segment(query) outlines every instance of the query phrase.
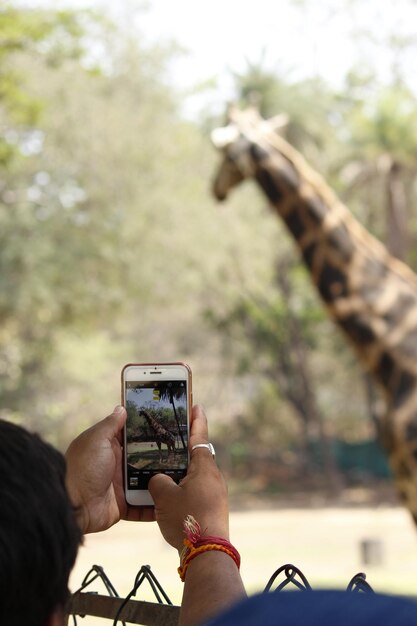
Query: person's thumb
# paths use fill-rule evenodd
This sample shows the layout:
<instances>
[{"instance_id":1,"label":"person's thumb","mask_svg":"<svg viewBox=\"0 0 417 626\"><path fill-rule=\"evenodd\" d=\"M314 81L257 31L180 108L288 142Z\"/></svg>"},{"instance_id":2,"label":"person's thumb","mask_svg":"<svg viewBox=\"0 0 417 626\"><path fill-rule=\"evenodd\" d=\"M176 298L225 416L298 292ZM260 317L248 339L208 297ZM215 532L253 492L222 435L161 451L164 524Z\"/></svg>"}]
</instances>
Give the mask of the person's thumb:
<instances>
[{"instance_id":1,"label":"person's thumb","mask_svg":"<svg viewBox=\"0 0 417 626\"><path fill-rule=\"evenodd\" d=\"M176 493L179 488L172 478L164 474L155 474L150 480L148 486L149 491L154 501L156 508L162 508L165 506L169 506L168 502L171 498L175 498Z\"/></svg>"},{"instance_id":2,"label":"person's thumb","mask_svg":"<svg viewBox=\"0 0 417 626\"><path fill-rule=\"evenodd\" d=\"M121 405L116 405L112 412L111 417L112 417L122 425L124 425L125 420L127 416L126 409Z\"/></svg>"},{"instance_id":3,"label":"person's thumb","mask_svg":"<svg viewBox=\"0 0 417 626\"><path fill-rule=\"evenodd\" d=\"M96 425L107 438L112 439L112 437L117 436L120 440L121 433L127 417L126 409L122 405L118 405L113 409L112 413Z\"/></svg>"}]
</instances>

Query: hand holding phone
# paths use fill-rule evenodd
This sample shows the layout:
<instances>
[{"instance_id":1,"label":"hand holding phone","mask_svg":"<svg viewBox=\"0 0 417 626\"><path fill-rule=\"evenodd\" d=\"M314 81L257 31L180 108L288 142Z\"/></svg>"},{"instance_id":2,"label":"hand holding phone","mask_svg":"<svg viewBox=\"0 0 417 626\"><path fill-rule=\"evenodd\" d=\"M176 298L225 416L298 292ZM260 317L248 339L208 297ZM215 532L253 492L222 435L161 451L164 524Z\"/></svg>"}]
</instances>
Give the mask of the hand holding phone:
<instances>
[{"instance_id":1,"label":"hand holding phone","mask_svg":"<svg viewBox=\"0 0 417 626\"><path fill-rule=\"evenodd\" d=\"M68 493L76 510L77 520L83 533L99 532L105 530L122 519L134 521L155 521L155 510L151 507L130 507L126 502L123 483L122 460L122 448L123 430L126 413L123 407L117 406L112 413L83 432L71 442L66 453L66 462L67 466L66 479Z\"/></svg>"},{"instance_id":2,"label":"hand holding phone","mask_svg":"<svg viewBox=\"0 0 417 626\"><path fill-rule=\"evenodd\" d=\"M153 364L129 364L122 369L122 404L126 407L127 417L124 432L124 483L126 502L131 505L146 506L154 504L148 489L149 480L156 474L163 473L169 476L177 483L186 476L189 459L188 444L191 407L191 370L185 363L167 363Z\"/></svg>"},{"instance_id":3,"label":"hand holding phone","mask_svg":"<svg viewBox=\"0 0 417 626\"><path fill-rule=\"evenodd\" d=\"M163 475L154 476L150 482L149 487L156 505L156 518L162 534L168 543L180 551L183 547L184 533L184 520L191 512L204 530L205 534L217 536L229 539L228 508L228 499L226 483L209 450L200 447L192 452L190 461L189 472L180 485L174 485ZM192 415L190 435L190 449L196 445L209 443L207 420L202 407L197 405L192 408Z\"/></svg>"}]
</instances>

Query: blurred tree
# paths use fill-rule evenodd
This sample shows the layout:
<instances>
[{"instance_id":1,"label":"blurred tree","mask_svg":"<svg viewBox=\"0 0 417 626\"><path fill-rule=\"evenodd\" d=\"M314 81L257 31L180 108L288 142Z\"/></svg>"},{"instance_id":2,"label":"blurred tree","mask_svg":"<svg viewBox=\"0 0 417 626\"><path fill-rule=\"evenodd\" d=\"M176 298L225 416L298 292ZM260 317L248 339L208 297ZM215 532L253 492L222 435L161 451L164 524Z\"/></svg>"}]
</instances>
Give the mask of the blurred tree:
<instances>
[{"instance_id":1,"label":"blurred tree","mask_svg":"<svg viewBox=\"0 0 417 626\"><path fill-rule=\"evenodd\" d=\"M312 441L319 441L329 491L335 493L339 485L338 473L335 465L323 415L318 405L315 388L316 382L309 365L309 352L317 346L318 328L325 317L322 308L310 290L303 291L300 287L305 280L305 270L294 260L280 259L277 267L275 291L267 293L261 293L257 295L243 294L233 305L229 312L220 317L212 310L207 312L210 320L226 335L230 348L236 354L240 376L256 371L263 381L261 388L265 387L266 381L276 386L276 398L285 398L299 422L299 435L292 443L299 451L298 460L303 473L315 471L315 463L312 456ZM250 404L250 415L240 422L253 444L264 437L263 429L259 422L259 408L253 397ZM280 438L281 426L265 445L269 447L281 447L286 444ZM276 423L280 420L269 414L270 423ZM262 403L262 390L255 397ZM274 411L283 412L278 403Z\"/></svg>"},{"instance_id":2,"label":"blurred tree","mask_svg":"<svg viewBox=\"0 0 417 626\"><path fill-rule=\"evenodd\" d=\"M312 19L330 30L342 20L347 36L344 46L351 51L346 55L350 60L350 67L343 73L335 94L333 115L337 123L336 131L340 149L330 170L337 182L337 188L349 201L349 206L360 215L372 232L381 238L393 254L415 266L414 241L414 219L411 211L414 204L416 136L414 128L416 119L414 72L410 71L415 58L416 44L413 25L417 17L417 6L414 0L400 0L394 8L389 0L372 0L366 4L357 0L345 0L336 5L329 0L324 0L318 9L317 4L308 0L293 0L293 4L299 7L304 19Z\"/></svg>"},{"instance_id":3,"label":"blurred tree","mask_svg":"<svg viewBox=\"0 0 417 626\"><path fill-rule=\"evenodd\" d=\"M110 26L88 14L33 11L1 7L0 16L0 87L0 122L0 240L0 388L2 410L50 434L62 429L61 443L94 418L107 402L119 401L118 373L123 363L149 359L190 360L194 371L195 396L211 407L211 420L241 414L250 421L257 391L262 394L260 379L272 373L271 355L280 349L267 335L279 323L293 342L285 355L292 372L298 369L291 324L298 324L310 387L318 413L325 416L329 432L357 432L365 411L354 361L345 355L343 344L331 331L312 294L305 273L294 265L292 247L253 189L246 188L230 203L233 208L215 212L206 187L215 156L198 126L181 118L178 94L172 86L168 65L178 50L171 46L146 46L140 35ZM353 86L337 94L320 80L293 81L289 71L270 72L262 56L236 82L242 81L241 98L246 100L254 90L265 94L261 103L267 116L285 111L289 116L287 136L342 194L355 178L348 178L348 164L355 166L363 156L363 120L371 112L363 92L353 102ZM381 205L374 184L351 187L352 208L362 217L372 217ZM200 311L211 308L219 319L228 314L239 318L231 335L237 341L226 355L224 334L201 322ZM50 29L37 36L22 35L19 45L2 45L4 32L35 20ZM274 277L274 266L286 258L291 266L291 297L287 302ZM306 397L299 373L281 385L302 404ZM245 360L248 365L245 377L236 377L236 360ZM276 415L294 415L295 409L282 409L282 389Z\"/></svg>"},{"instance_id":4,"label":"blurred tree","mask_svg":"<svg viewBox=\"0 0 417 626\"><path fill-rule=\"evenodd\" d=\"M54 322L70 317L69 302L60 303L56 293L56 266L51 257L51 240L44 246L57 224L44 222L50 208L44 207L42 217L39 205L40 196L49 179L49 173L33 171L33 157L42 151L45 136L40 126L44 101L28 89L29 76L19 62L23 58L41 60L47 66L67 58L77 58L81 55L82 17L68 11L52 11L19 9L7 4L0 8L0 238L0 386L2 406L13 412L18 406L26 404L37 387L39 370L47 357L52 344L51 340Z\"/></svg>"},{"instance_id":5,"label":"blurred tree","mask_svg":"<svg viewBox=\"0 0 417 626\"><path fill-rule=\"evenodd\" d=\"M271 118L283 113L288 115L288 123L285 129L285 135L288 141L309 157L316 161L326 159L326 153L331 145L334 126L339 121L335 110L337 102L336 93L318 77L314 78L294 81L291 70L279 67L273 70L268 67L264 52L257 61L248 61L245 69L240 73L233 74L237 99L241 106L255 105L264 118ZM328 161L324 160L323 167L328 167Z\"/></svg>"},{"instance_id":6,"label":"blurred tree","mask_svg":"<svg viewBox=\"0 0 417 626\"><path fill-rule=\"evenodd\" d=\"M167 401L171 403L174 416L177 428L178 436L180 437L182 445L184 450L188 449L187 448L182 432L178 415L179 415L175 402L180 398L184 399L184 391L178 385L173 389L172 385L162 385L160 389L161 395L161 399Z\"/></svg>"},{"instance_id":7,"label":"blurred tree","mask_svg":"<svg viewBox=\"0 0 417 626\"><path fill-rule=\"evenodd\" d=\"M349 101L346 118L351 137L348 161L340 174L347 188L346 195L352 197L353 193L360 199L364 189L371 187L377 195L383 210L377 205L373 214L374 222L371 228L379 230L379 234L392 254L403 260L408 260L413 236L410 229L411 221L412 191L417 173L417 135L416 131L417 113L414 95L403 83L376 89L374 84L362 84L354 72L348 76L345 99Z\"/></svg>"},{"instance_id":8,"label":"blurred tree","mask_svg":"<svg viewBox=\"0 0 417 626\"><path fill-rule=\"evenodd\" d=\"M102 55L102 65L112 70L92 71L87 54L82 54L82 44L92 44L88 21L72 14L12 9L2 14L5 23L19 29L15 42L1 58L0 75L4 77L12 65L17 88L4 94L0 106L3 113L2 135L4 142L13 144L13 153L3 163L3 179L0 191L0 374L1 408L17 418L25 411L25 420L45 429L51 416L40 400L49 386L50 399L60 396L59 383L51 365L64 329L83 334L105 330L127 307L126 292L134 299L146 293L155 277L144 262L152 246L145 232L159 221L154 209L161 192L157 171L172 158L162 142L163 132L169 134L176 124L174 100L163 79L164 61L172 52L142 51L131 41L122 42L122 36L90 16L107 46ZM31 105L16 119L15 99L24 100L36 104L36 116ZM33 33L33 24L43 24L44 18L48 26ZM59 364L61 381L67 366ZM142 199L147 209L138 212ZM28 401L32 411L27 415ZM159 125L153 124L156 115Z\"/></svg>"},{"instance_id":9,"label":"blurred tree","mask_svg":"<svg viewBox=\"0 0 417 626\"><path fill-rule=\"evenodd\" d=\"M339 482L327 433L326 421L318 404L316 386L326 382L315 379L308 364L310 354L316 349L320 351L319 327L325 316L321 306L310 291L310 280L294 250L282 246L276 254L278 271L271 291L254 297L250 293L242 294L226 315L216 319L227 336L233 327L240 326L246 341L239 342L243 352L239 356L242 374L256 362L265 379L276 384L278 395L285 398L292 408L299 421L302 445L299 462L310 469L315 465L311 455L311 440L319 440L329 488L334 492ZM234 75L237 98L241 105L256 104L264 117L272 117L278 113L287 113L289 120L285 131L286 138L322 169L329 169L338 141L332 140L334 123L338 120L335 110L337 102L336 94L319 80L307 80L294 83L267 69L262 56L259 62L253 63L249 62L244 73ZM253 438L258 436L257 415L252 402L253 420Z\"/></svg>"},{"instance_id":10,"label":"blurred tree","mask_svg":"<svg viewBox=\"0 0 417 626\"><path fill-rule=\"evenodd\" d=\"M61 445L103 411L103 403L119 401L119 371L125 362L188 359L196 372L196 396L220 410L217 340L210 329L201 326L200 314L218 283L218 271L239 248L256 251L260 244L250 238L255 216L239 229L232 228L233 216L215 211L206 187L214 156L206 138L195 124L180 118L178 95L170 85L167 69L176 49L170 46L147 47L121 30L93 23L83 40L89 47L86 56L62 58L58 68L41 50L35 54L17 51L9 61L25 82L21 84L28 98L41 103L37 120L23 129L9 117L6 126L19 138L14 157L0 173L4 181L0 196L0 310L2 322L0 333L0 392L2 413L38 429ZM269 262L268 254L255 266L248 267L247 278L253 282ZM99 66L92 69L91 51L100 46ZM223 281L218 303L228 293L229 285ZM264 231L269 238L268 222Z\"/></svg>"},{"instance_id":11,"label":"blurred tree","mask_svg":"<svg viewBox=\"0 0 417 626\"><path fill-rule=\"evenodd\" d=\"M17 70L14 64L17 52L44 57L46 63L58 65L66 58L79 58L84 53L82 41L85 30L83 23L86 14L67 11L34 10L16 8L6 1L0 9L0 165L6 165L13 155L17 155L28 138L23 135L34 127L39 119L43 104L40 100L28 93L25 83L25 75Z\"/></svg>"}]
</instances>

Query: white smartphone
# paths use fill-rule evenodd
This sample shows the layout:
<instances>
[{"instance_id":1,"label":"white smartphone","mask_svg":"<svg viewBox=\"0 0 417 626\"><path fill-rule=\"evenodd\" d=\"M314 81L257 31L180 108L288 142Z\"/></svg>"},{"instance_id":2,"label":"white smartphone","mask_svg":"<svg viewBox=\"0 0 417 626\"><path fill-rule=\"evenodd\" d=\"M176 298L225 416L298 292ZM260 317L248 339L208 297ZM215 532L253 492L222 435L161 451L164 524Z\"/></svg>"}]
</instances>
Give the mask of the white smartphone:
<instances>
[{"instance_id":1,"label":"white smartphone","mask_svg":"<svg viewBox=\"0 0 417 626\"><path fill-rule=\"evenodd\" d=\"M124 431L124 476L125 496L128 504L140 506L152 506L154 503L148 489L148 484L151 477L158 473L168 474L177 483L186 475L189 459L188 443L190 418L192 403L192 376L190 367L183 363L147 363L145 364L127 364L122 371L122 402L127 412L127 419Z\"/></svg>"}]
</instances>

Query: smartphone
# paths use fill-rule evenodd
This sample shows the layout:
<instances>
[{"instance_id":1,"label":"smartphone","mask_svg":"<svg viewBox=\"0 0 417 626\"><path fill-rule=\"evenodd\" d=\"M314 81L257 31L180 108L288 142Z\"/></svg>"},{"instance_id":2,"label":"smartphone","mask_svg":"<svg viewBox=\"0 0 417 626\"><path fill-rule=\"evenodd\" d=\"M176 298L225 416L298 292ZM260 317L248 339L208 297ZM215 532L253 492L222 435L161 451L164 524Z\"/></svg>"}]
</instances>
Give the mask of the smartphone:
<instances>
[{"instance_id":1,"label":"smartphone","mask_svg":"<svg viewBox=\"0 0 417 626\"><path fill-rule=\"evenodd\" d=\"M124 431L124 476L125 496L128 504L141 506L154 504L148 489L149 478L158 473L168 474L177 484L186 474L189 460L188 444L190 419L192 403L192 374L188 364L180 363L161 363L127 364L122 371L122 402L127 412L127 419Z\"/></svg>"}]
</instances>

